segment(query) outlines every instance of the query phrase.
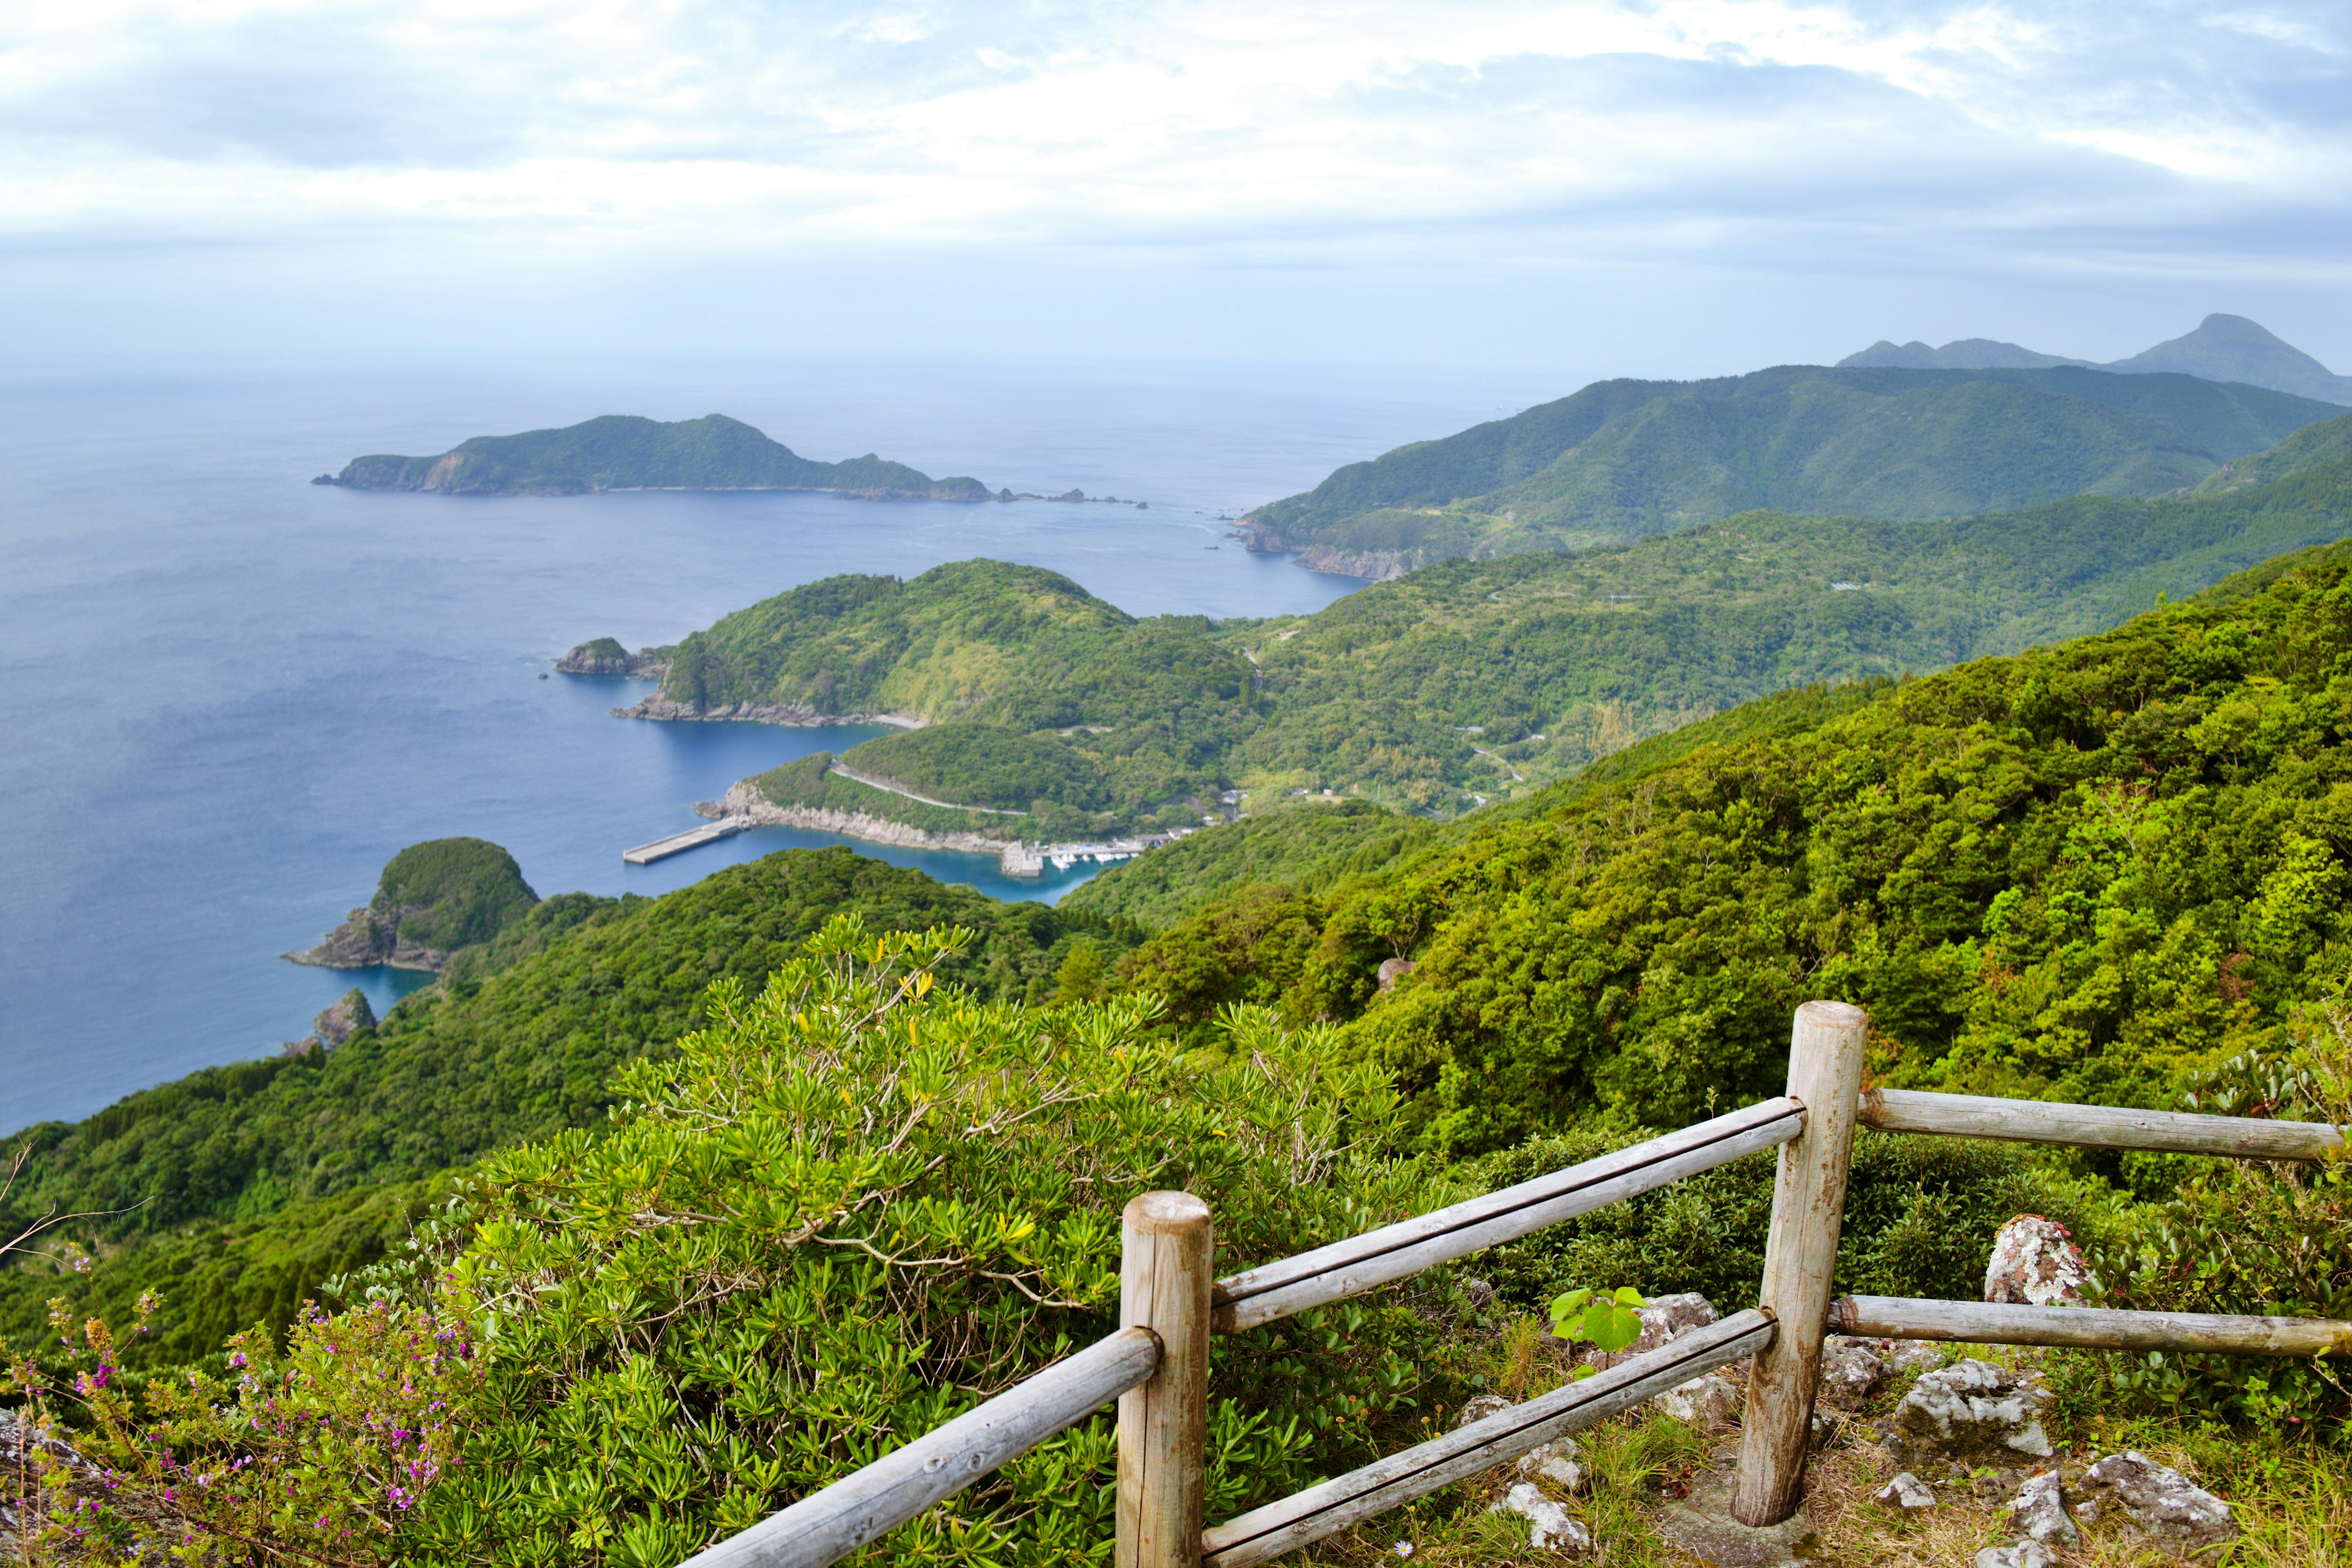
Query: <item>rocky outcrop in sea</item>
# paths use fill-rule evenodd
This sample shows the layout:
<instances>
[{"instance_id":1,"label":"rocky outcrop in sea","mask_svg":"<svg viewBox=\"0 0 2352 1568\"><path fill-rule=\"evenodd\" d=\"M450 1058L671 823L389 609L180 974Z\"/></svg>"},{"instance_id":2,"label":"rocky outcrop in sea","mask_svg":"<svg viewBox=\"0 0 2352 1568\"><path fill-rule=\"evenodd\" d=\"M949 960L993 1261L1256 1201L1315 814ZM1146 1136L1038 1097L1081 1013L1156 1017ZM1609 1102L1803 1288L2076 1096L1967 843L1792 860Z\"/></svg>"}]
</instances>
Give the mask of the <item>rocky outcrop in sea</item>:
<instances>
[{"instance_id":1,"label":"rocky outcrop in sea","mask_svg":"<svg viewBox=\"0 0 2352 1568\"><path fill-rule=\"evenodd\" d=\"M613 638L600 638L574 647L554 663L555 672L583 676L657 679L667 671L675 647L646 647L632 653Z\"/></svg>"},{"instance_id":2,"label":"rocky outcrop in sea","mask_svg":"<svg viewBox=\"0 0 2352 1568\"><path fill-rule=\"evenodd\" d=\"M315 1016L312 1035L284 1045L283 1053L289 1056L306 1056L316 1050L331 1050L341 1047L356 1030L374 1027L378 1021L364 993L354 987L337 1002Z\"/></svg>"},{"instance_id":3,"label":"rocky outcrop in sea","mask_svg":"<svg viewBox=\"0 0 2352 1568\"><path fill-rule=\"evenodd\" d=\"M384 910L370 905L352 910L347 920L315 947L305 952L282 953L284 959L300 964L342 969L383 966L438 973L451 955L402 936L398 928L401 915L423 912L422 909Z\"/></svg>"}]
</instances>

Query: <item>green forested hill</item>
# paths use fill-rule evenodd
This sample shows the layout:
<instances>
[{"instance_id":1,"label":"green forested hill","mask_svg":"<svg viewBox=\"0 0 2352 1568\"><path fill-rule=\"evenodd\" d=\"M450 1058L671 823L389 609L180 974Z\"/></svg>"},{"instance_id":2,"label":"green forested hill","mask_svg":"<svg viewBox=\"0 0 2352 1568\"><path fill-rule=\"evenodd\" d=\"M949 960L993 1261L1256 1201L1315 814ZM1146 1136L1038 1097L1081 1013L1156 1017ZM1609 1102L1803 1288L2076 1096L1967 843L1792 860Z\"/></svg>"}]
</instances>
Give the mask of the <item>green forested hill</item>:
<instances>
[{"instance_id":1,"label":"green forested hill","mask_svg":"<svg viewBox=\"0 0 2352 1568\"><path fill-rule=\"evenodd\" d=\"M858 771L950 804L1054 815L1058 834L1106 831L1171 818L1197 824L1200 800L1219 789L1223 758L1256 722L1250 665L1200 616L1132 617L1049 570L976 560L938 567L911 580L848 575L805 585L730 616L681 641L656 697L641 712L686 718L736 705L815 716L899 715L935 726L865 742L847 759ZM937 809L867 789L857 803L928 826ZM792 785L804 767L770 781L779 790ZM804 788L792 800L825 805Z\"/></svg>"},{"instance_id":2,"label":"green forested hill","mask_svg":"<svg viewBox=\"0 0 2352 1568\"><path fill-rule=\"evenodd\" d=\"M2264 569L2193 603L2152 611L2107 634L1857 692L1860 701L1776 703L1778 717L1752 726L1727 714L1713 743L1666 745L1610 782L1570 784L1498 816L1468 817L1377 878L1317 895L1266 884L1239 890L1129 956L1129 982L1171 994L1188 1020L1237 999L1345 1022L1348 1045L1398 1074L1426 1142L1454 1152L1490 1148L1591 1113L1670 1126L1776 1085L1790 1007L1810 995L1848 999L1871 1010L1875 1081L1958 1091L2161 1106L2201 1072L2247 1047L2279 1046L2288 1016L2347 981L2352 918L2352 551L2339 545ZM1386 994L1373 971L1391 956L1418 966Z\"/></svg>"},{"instance_id":3,"label":"green forested hill","mask_svg":"<svg viewBox=\"0 0 2352 1568\"><path fill-rule=\"evenodd\" d=\"M1628 744L1786 688L1922 671L2103 628L2273 556L2352 532L2352 416L2283 446L2270 484L2179 498L2079 497L2027 510L1953 520L1895 521L1752 513L1610 549L1445 562L1352 595L1310 616L1216 624L1195 618L1133 619L1051 573L979 561L940 568L911 581L839 577L794 590L686 638L651 711L687 715L771 704L803 719L893 710L939 721L929 729L873 740L842 753L841 767L957 808L922 803L826 771L830 759L804 759L756 781L774 804L864 812L920 826L1036 841L1198 819L1220 790L1241 788L1256 812L1294 793L1328 790L1439 816L1531 792Z\"/></svg>"},{"instance_id":4,"label":"green forested hill","mask_svg":"<svg viewBox=\"0 0 2352 1568\"><path fill-rule=\"evenodd\" d=\"M1891 518L1946 517L2025 508L2086 492L2142 496L2181 489L2309 424L2341 415L2337 406L2291 395L2178 375L2124 375L2073 367L1937 371L1794 366L1697 383L1607 382L1512 417L1339 469L1314 490L1262 507L1245 518L1255 549L1316 550L1318 563L1379 575L1448 556L1557 549L1647 536L1754 509Z\"/></svg>"},{"instance_id":5,"label":"green forested hill","mask_svg":"<svg viewBox=\"0 0 2352 1568\"><path fill-rule=\"evenodd\" d=\"M604 416L572 426L499 437L476 437L438 457L368 456L355 458L338 474L319 480L348 487L477 495L562 495L601 490L650 489L760 489L825 490L868 496L973 500L992 499L986 488L970 478L934 479L912 468L872 455L832 464L803 458L742 421L714 414L697 419L666 423L628 416Z\"/></svg>"},{"instance_id":6,"label":"green forested hill","mask_svg":"<svg viewBox=\"0 0 2352 1568\"><path fill-rule=\"evenodd\" d=\"M78 1124L45 1123L7 1142L32 1147L26 1179L0 1210L5 1235L48 1208L124 1211L100 1228L120 1253L95 1277L96 1304L117 1310L149 1286L168 1281L178 1310L170 1349L205 1349L261 1315L284 1319L323 1279L370 1258L400 1236L433 1178L505 1144L599 1121L616 1064L667 1045L698 1022L704 988L729 976L754 990L834 913L857 912L877 931L962 925L978 938L942 974L993 998L1050 994L1060 962L1081 941L1116 952L1125 929L1097 917L1009 903L839 849L787 851L725 869L659 900L555 895L505 925L493 943L460 949L437 986L416 993L334 1051L227 1064L129 1097ZM0 1334L24 1329L67 1281L47 1271L0 1273Z\"/></svg>"}]
</instances>

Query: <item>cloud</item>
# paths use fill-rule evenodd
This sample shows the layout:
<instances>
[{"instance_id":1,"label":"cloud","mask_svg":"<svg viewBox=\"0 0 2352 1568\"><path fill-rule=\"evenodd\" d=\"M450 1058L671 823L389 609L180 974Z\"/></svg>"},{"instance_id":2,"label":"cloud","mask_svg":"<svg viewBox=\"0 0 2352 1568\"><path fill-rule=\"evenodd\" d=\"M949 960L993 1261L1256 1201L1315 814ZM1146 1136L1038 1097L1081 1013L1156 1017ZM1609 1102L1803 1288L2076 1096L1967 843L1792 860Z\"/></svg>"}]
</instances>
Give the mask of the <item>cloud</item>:
<instances>
[{"instance_id":1,"label":"cloud","mask_svg":"<svg viewBox=\"0 0 2352 1568\"><path fill-rule=\"evenodd\" d=\"M0 254L339 244L395 258L505 253L562 258L1142 252L1207 267L1452 266L1466 255L1504 265L1684 266L1932 274L1993 267L2059 277L2236 275L2346 280L2352 205L2352 15L2337 1L2240 5L1793 0L1140 1L414 0L24 0L0 25Z\"/></svg>"}]
</instances>

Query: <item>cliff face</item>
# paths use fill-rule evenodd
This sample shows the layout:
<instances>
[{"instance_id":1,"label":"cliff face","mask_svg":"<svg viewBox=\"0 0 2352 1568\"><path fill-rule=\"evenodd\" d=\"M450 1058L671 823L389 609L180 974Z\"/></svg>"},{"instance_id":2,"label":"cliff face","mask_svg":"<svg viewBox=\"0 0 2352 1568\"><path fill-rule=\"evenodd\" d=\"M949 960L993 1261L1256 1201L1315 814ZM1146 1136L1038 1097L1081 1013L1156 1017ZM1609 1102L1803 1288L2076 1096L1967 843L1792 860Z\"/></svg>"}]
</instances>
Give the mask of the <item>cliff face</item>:
<instances>
[{"instance_id":1,"label":"cliff face","mask_svg":"<svg viewBox=\"0 0 2352 1568\"><path fill-rule=\"evenodd\" d=\"M400 935L400 919L428 913L426 907L380 910L372 905L352 910L347 920L310 951L282 954L289 962L329 968L361 968L383 966L437 973L447 962L449 952L428 947Z\"/></svg>"}]
</instances>

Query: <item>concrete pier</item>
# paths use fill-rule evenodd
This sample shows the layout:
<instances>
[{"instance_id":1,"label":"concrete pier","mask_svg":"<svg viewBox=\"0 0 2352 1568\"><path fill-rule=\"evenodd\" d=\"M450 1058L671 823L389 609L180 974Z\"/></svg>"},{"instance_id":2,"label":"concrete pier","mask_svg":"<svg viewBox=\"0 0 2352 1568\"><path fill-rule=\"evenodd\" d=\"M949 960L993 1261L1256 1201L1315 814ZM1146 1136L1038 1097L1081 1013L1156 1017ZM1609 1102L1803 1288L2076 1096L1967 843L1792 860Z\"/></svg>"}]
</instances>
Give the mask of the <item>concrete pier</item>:
<instances>
[{"instance_id":1,"label":"concrete pier","mask_svg":"<svg viewBox=\"0 0 2352 1568\"><path fill-rule=\"evenodd\" d=\"M648 864L703 845L730 837L756 825L750 817L727 817L715 822L625 850L623 858L625 862L639 865Z\"/></svg>"}]
</instances>

